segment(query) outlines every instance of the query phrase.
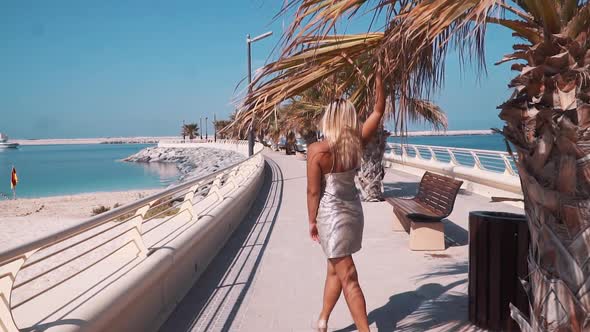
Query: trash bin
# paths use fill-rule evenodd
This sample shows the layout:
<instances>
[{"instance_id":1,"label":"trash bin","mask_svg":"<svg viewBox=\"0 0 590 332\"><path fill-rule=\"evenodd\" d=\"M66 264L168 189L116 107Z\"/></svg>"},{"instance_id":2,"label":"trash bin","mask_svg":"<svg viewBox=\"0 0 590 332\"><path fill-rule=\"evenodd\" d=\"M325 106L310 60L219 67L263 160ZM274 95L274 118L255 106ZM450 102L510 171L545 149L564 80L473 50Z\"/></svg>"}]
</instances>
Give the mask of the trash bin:
<instances>
[{"instance_id":1,"label":"trash bin","mask_svg":"<svg viewBox=\"0 0 590 332\"><path fill-rule=\"evenodd\" d=\"M518 325L510 316L510 302L526 314L530 313L527 296L519 279L527 279L528 271L527 259L529 243L528 226L524 215L500 212L473 211L469 216L469 285L468 289L469 309L469 320L478 327L496 331L520 331Z\"/></svg>"}]
</instances>

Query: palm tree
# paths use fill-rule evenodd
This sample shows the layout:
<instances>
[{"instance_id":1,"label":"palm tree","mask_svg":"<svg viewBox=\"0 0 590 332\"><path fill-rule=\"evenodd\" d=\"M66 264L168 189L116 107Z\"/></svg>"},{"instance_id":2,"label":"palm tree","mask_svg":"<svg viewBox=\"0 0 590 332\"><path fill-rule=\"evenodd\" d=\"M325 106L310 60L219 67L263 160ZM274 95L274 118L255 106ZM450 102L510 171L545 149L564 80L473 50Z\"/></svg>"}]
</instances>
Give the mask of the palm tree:
<instances>
[{"instance_id":1,"label":"palm tree","mask_svg":"<svg viewBox=\"0 0 590 332\"><path fill-rule=\"evenodd\" d=\"M317 135L319 128L319 122L325 106L328 102L325 93L321 91L319 86L315 86L310 88L299 95L291 98L285 103L276 108L275 120L271 121L275 127L280 129L282 134L286 136L291 132L298 133L309 145L317 140Z\"/></svg>"},{"instance_id":2,"label":"palm tree","mask_svg":"<svg viewBox=\"0 0 590 332\"><path fill-rule=\"evenodd\" d=\"M231 121L229 120L216 120L214 123L215 130L219 139L224 139L228 137L228 135L224 132L222 131L223 129L231 124Z\"/></svg>"},{"instance_id":3,"label":"palm tree","mask_svg":"<svg viewBox=\"0 0 590 332\"><path fill-rule=\"evenodd\" d=\"M223 136L223 137L241 140L247 139L247 127L241 126L236 125L236 117L239 112L237 109L235 112L231 113L228 120L230 124L227 124L218 131L218 134Z\"/></svg>"},{"instance_id":4,"label":"palm tree","mask_svg":"<svg viewBox=\"0 0 590 332\"><path fill-rule=\"evenodd\" d=\"M184 136L188 136L190 140L194 139L195 137L199 135L199 129L198 124L194 123L189 123L191 124L184 124L182 127L182 135Z\"/></svg>"},{"instance_id":5,"label":"palm tree","mask_svg":"<svg viewBox=\"0 0 590 332\"><path fill-rule=\"evenodd\" d=\"M499 106L500 116L506 123L501 133L515 146L515 159L521 180L531 237L529 260L530 282L526 284L531 302L531 314L528 320L514 308L513 315L524 331L590 331L590 266L588 262L590 247L590 7L588 0L463 0L290 0L285 7L285 12L297 7L294 21L284 39L284 53L274 66L267 66L262 74L274 76L265 82L257 82L258 88L245 98L250 111L265 113L264 100L275 102L285 95L332 75L347 63L367 54L382 59L388 97L397 99L396 128L406 129L404 123L414 112L412 98L426 98L441 87L445 76L445 61L451 49L457 49L462 63L474 62L483 74L485 67L484 49L487 25L493 24L502 26L512 31L515 38L514 51L498 62L515 61L511 68L518 73L509 84L515 91L506 102ZM384 32L363 34L362 42L352 36L327 36L343 18L349 18L361 12L372 12L385 22ZM370 91L362 96L371 99ZM304 62L313 58L313 63Z\"/></svg>"},{"instance_id":6,"label":"palm tree","mask_svg":"<svg viewBox=\"0 0 590 332\"><path fill-rule=\"evenodd\" d=\"M372 88L374 81L374 72L377 65L378 48L385 34L378 32L355 35L313 36L302 37L297 45L286 48L294 50L292 54L287 51L279 60L264 67L253 83L257 87L246 96L242 110L237 116L233 125L243 128L248 127L254 112L261 123L271 120L276 113L276 107L289 98L296 103L296 107L304 106L298 116L292 116L295 123L310 120L317 122L325 105L336 98L345 96L354 103L362 120L371 112ZM437 106L427 101L416 98L399 99L399 81L390 79L389 83L394 92L390 97L389 117L396 119L397 130L402 131L407 127L406 117L412 120L423 120L433 125L434 129L446 128L446 116ZM381 200L383 171L382 162L385 146L386 135L378 135L379 139L373 144L369 144L364 156L359 177L363 199L368 200ZM399 101L399 111L394 114L393 101Z\"/></svg>"},{"instance_id":7,"label":"palm tree","mask_svg":"<svg viewBox=\"0 0 590 332\"><path fill-rule=\"evenodd\" d=\"M317 104L308 103L300 100L292 103L288 106L285 115L286 128L291 128L289 129L300 134L301 138L305 140L308 145L316 141L317 141L317 134L319 130L319 117L322 113L323 104L320 108Z\"/></svg>"}]
</instances>

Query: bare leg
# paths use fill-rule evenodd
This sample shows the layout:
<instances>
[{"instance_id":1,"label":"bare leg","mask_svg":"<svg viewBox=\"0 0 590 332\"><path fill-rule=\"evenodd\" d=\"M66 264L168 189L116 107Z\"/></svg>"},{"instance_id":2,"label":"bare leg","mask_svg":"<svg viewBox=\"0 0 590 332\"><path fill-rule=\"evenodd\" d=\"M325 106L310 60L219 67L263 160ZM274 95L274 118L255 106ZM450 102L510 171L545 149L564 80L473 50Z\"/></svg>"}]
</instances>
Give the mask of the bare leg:
<instances>
[{"instance_id":1,"label":"bare leg","mask_svg":"<svg viewBox=\"0 0 590 332\"><path fill-rule=\"evenodd\" d=\"M331 313L339 298L342 291L342 287L334 266L332 262L329 259L327 262L327 272L324 291L323 305L322 310L320 314L319 320L323 320L328 321Z\"/></svg>"},{"instance_id":2,"label":"bare leg","mask_svg":"<svg viewBox=\"0 0 590 332\"><path fill-rule=\"evenodd\" d=\"M330 259L334 267L337 275L341 283L343 292L349 309L356 326L360 332L365 332L369 331L368 320L366 310L366 305L364 296L359 284L357 271L351 255L340 258Z\"/></svg>"}]
</instances>

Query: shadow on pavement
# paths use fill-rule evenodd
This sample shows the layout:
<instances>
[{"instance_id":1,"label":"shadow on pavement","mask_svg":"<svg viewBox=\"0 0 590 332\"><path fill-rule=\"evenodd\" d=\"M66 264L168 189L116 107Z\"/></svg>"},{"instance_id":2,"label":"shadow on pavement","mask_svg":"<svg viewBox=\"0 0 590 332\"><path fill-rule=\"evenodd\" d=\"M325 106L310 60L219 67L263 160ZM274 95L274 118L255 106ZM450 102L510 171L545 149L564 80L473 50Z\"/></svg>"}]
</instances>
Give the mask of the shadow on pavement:
<instances>
[{"instance_id":1,"label":"shadow on pavement","mask_svg":"<svg viewBox=\"0 0 590 332\"><path fill-rule=\"evenodd\" d=\"M237 314L250 287L266 248L280 209L283 192L283 176L281 170L274 161L267 158L264 173L264 182L250 212L220 252L211 263L205 272L176 308L161 328L161 332L207 331L212 330L229 331L236 318Z\"/></svg>"},{"instance_id":2,"label":"shadow on pavement","mask_svg":"<svg viewBox=\"0 0 590 332\"><path fill-rule=\"evenodd\" d=\"M419 182L393 182L395 183L389 182L384 182L383 185L384 197L406 198L410 198L416 195L418 191Z\"/></svg>"},{"instance_id":3,"label":"shadow on pavement","mask_svg":"<svg viewBox=\"0 0 590 332\"><path fill-rule=\"evenodd\" d=\"M466 320L467 295L462 293L448 292L456 287L467 283L467 279L460 279L445 285L437 283L424 283L414 290L392 295L384 305L369 312L368 317L370 325L376 325L378 332L403 331L426 331L432 329L441 328L445 331L459 331L462 325L466 325ZM432 278L447 276L459 276L467 273L468 267L466 263L446 266L439 270L431 273L419 276L417 280L426 281ZM357 331L354 324L335 331L340 332Z\"/></svg>"}]
</instances>

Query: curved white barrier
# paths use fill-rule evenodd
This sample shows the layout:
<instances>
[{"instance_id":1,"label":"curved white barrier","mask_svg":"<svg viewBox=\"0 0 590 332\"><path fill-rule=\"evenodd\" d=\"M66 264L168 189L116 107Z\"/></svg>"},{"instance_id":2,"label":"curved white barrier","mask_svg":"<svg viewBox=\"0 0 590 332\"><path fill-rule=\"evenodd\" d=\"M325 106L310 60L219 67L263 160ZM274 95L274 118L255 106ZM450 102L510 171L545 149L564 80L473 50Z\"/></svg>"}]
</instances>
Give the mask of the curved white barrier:
<instances>
[{"instance_id":1,"label":"curved white barrier","mask_svg":"<svg viewBox=\"0 0 590 332\"><path fill-rule=\"evenodd\" d=\"M418 175L422 175L425 170L431 171L459 179L464 181L463 189L487 196L500 196L522 198L522 191L520 181L509 155L504 152L485 150L476 150L446 147L388 143L388 151L384 154L384 159L387 166Z\"/></svg>"},{"instance_id":2,"label":"curved white barrier","mask_svg":"<svg viewBox=\"0 0 590 332\"><path fill-rule=\"evenodd\" d=\"M110 303L107 312L97 312L95 323L83 329L90 331L156 331L203 273L208 265L219 252L250 209L262 183L263 161L262 155L258 155L255 160L259 165L252 165L252 170L243 184L203 217L192 227L161 249L157 250L135 269L134 275L126 276L110 289L110 293L102 294L106 303Z\"/></svg>"},{"instance_id":3,"label":"curved white barrier","mask_svg":"<svg viewBox=\"0 0 590 332\"><path fill-rule=\"evenodd\" d=\"M0 253L0 318L0 331L37 330L62 331L156 331L217 254L251 208L263 181L264 159L260 152L240 163L202 178L189 181L146 198L100 215L62 232ZM256 151L261 152L262 146L258 145Z\"/></svg>"}]
</instances>

